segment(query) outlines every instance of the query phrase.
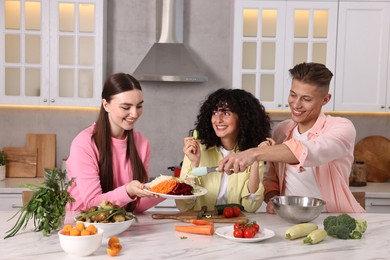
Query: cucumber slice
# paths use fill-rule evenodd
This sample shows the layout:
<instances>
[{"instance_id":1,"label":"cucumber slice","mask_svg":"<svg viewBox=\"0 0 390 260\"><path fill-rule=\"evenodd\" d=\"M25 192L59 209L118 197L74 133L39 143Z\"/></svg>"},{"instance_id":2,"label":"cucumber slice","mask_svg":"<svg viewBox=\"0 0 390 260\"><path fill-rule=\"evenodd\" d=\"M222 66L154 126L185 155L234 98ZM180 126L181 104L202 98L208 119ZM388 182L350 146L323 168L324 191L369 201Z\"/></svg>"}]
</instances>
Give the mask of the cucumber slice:
<instances>
[{"instance_id":1,"label":"cucumber slice","mask_svg":"<svg viewBox=\"0 0 390 260\"><path fill-rule=\"evenodd\" d=\"M193 132L193 137L196 139L198 139L199 135L198 129L197 131L196 128Z\"/></svg>"}]
</instances>

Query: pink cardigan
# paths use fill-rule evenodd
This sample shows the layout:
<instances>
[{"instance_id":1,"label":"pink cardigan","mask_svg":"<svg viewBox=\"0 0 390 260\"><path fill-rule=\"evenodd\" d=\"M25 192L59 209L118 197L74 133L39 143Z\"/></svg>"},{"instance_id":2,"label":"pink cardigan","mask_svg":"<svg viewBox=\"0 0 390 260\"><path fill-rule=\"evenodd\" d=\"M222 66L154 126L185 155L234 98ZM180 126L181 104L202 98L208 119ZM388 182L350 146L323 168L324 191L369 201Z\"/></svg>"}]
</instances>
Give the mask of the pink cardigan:
<instances>
[{"instance_id":1,"label":"pink cardigan","mask_svg":"<svg viewBox=\"0 0 390 260\"><path fill-rule=\"evenodd\" d=\"M70 155L66 163L68 178L75 178L75 184L68 190L76 201L67 205L67 210L75 211L85 209L100 204L104 199L122 207L133 200L128 195L125 188L126 184L133 180L133 175L130 160L126 160L127 139L123 140L112 138L113 166L114 189L103 194L100 183L98 161L99 153L95 144L92 139L92 135L95 123L78 134L72 142L70 150ZM138 131L134 131L134 140L140 157L148 173L150 162L150 156L151 152L148 140ZM152 207L164 199L159 199L141 198L134 212L142 212Z\"/></svg>"},{"instance_id":2,"label":"pink cardigan","mask_svg":"<svg viewBox=\"0 0 390 260\"><path fill-rule=\"evenodd\" d=\"M287 120L278 124L273 135L276 143L285 143L300 162L294 167L314 167L316 181L321 193L322 197L326 202L327 212L359 213L365 211L354 197L349 188L349 177L353 160L354 143L356 135L355 128L350 120L339 117L326 116L321 114L312 128L309 130L307 142L301 142L291 138L292 131L297 124L291 120ZM272 162L265 173L264 178L265 194L272 191L277 191L283 196L285 187L285 173L286 163L280 163Z\"/></svg>"}]
</instances>

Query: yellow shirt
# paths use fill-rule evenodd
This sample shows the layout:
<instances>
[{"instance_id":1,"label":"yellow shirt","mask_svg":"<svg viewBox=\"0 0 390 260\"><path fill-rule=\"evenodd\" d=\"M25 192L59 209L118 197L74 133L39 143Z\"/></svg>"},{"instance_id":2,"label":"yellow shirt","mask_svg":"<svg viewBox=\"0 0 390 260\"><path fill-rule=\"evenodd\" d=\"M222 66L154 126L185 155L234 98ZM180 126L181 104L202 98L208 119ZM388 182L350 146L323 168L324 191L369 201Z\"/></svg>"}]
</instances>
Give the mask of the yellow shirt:
<instances>
[{"instance_id":1,"label":"yellow shirt","mask_svg":"<svg viewBox=\"0 0 390 260\"><path fill-rule=\"evenodd\" d=\"M228 203L237 203L242 205L247 212L254 212L261 207L264 197L264 187L262 183L264 171L264 163L259 161L259 177L260 181L258 190L253 194L251 195L248 189L247 185L250 173L250 166L244 172L228 175L228 187L227 191L228 197ZM175 200L177 208L181 211L194 210L200 210L202 206L207 206L208 210L213 210L217 199L220 187L221 177L222 173L218 172L213 172L199 178L201 182L196 184L207 189L208 193L195 199L183 200ZM201 147L201 158L199 166L200 167L204 166L209 167L217 166L219 162L223 157L217 147L212 147L206 150L204 144ZM184 179L191 168L190 165L190 161L187 156L185 156L181 170L180 178Z\"/></svg>"}]
</instances>

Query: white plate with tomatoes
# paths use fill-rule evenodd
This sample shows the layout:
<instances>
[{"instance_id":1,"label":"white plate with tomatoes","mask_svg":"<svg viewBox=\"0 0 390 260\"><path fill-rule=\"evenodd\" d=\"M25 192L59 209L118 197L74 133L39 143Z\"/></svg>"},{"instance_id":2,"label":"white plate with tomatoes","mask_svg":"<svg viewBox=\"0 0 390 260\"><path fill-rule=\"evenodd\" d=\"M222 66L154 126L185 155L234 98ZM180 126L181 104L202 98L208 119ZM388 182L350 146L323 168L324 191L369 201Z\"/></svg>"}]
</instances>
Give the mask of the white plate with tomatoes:
<instances>
[{"instance_id":1,"label":"white plate with tomatoes","mask_svg":"<svg viewBox=\"0 0 390 260\"><path fill-rule=\"evenodd\" d=\"M269 229L265 228L261 228L253 237L249 238L239 238L234 236L234 227L232 226L224 226L226 227L221 227L216 229L215 233L219 236L227 239L232 241L245 243L258 242L272 237L275 236L275 232Z\"/></svg>"}]
</instances>

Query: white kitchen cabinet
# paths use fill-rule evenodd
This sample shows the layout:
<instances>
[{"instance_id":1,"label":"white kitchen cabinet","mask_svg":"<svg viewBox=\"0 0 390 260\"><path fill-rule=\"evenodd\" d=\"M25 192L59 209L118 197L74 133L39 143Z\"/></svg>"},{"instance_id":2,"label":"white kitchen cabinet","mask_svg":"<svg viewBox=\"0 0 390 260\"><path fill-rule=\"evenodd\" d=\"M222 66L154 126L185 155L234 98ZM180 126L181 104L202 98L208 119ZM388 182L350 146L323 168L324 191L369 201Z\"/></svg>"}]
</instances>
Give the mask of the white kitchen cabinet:
<instances>
[{"instance_id":1,"label":"white kitchen cabinet","mask_svg":"<svg viewBox=\"0 0 390 260\"><path fill-rule=\"evenodd\" d=\"M7 210L18 211L22 206L22 194L20 193L1 193L0 196L0 210Z\"/></svg>"},{"instance_id":2,"label":"white kitchen cabinet","mask_svg":"<svg viewBox=\"0 0 390 260\"><path fill-rule=\"evenodd\" d=\"M288 70L296 64L303 62L317 62L325 64L331 71L335 71L335 60L337 8L338 0L330 1L249 1L235 0L233 72L233 87L245 89L255 95L268 110L284 110L288 109L287 99L291 83ZM333 100L323 109L326 110L333 110ZM333 81L329 92L333 93Z\"/></svg>"},{"instance_id":3,"label":"white kitchen cabinet","mask_svg":"<svg viewBox=\"0 0 390 260\"><path fill-rule=\"evenodd\" d=\"M390 213L390 198L366 198L366 212L371 213Z\"/></svg>"},{"instance_id":4,"label":"white kitchen cabinet","mask_svg":"<svg viewBox=\"0 0 390 260\"><path fill-rule=\"evenodd\" d=\"M381 112L390 111L390 74L389 65L390 57L389 55L390 1L341 1L339 7L338 35L336 69L335 106L335 110L346 111Z\"/></svg>"},{"instance_id":5,"label":"white kitchen cabinet","mask_svg":"<svg viewBox=\"0 0 390 260\"><path fill-rule=\"evenodd\" d=\"M104 73L105 46L104 42L106 1L102 0L97 1L89 0L50 0L32 1L22 0L0 0L0 104L30 105L73 106L99 106Z\"/></svg>"}]
</instances>

